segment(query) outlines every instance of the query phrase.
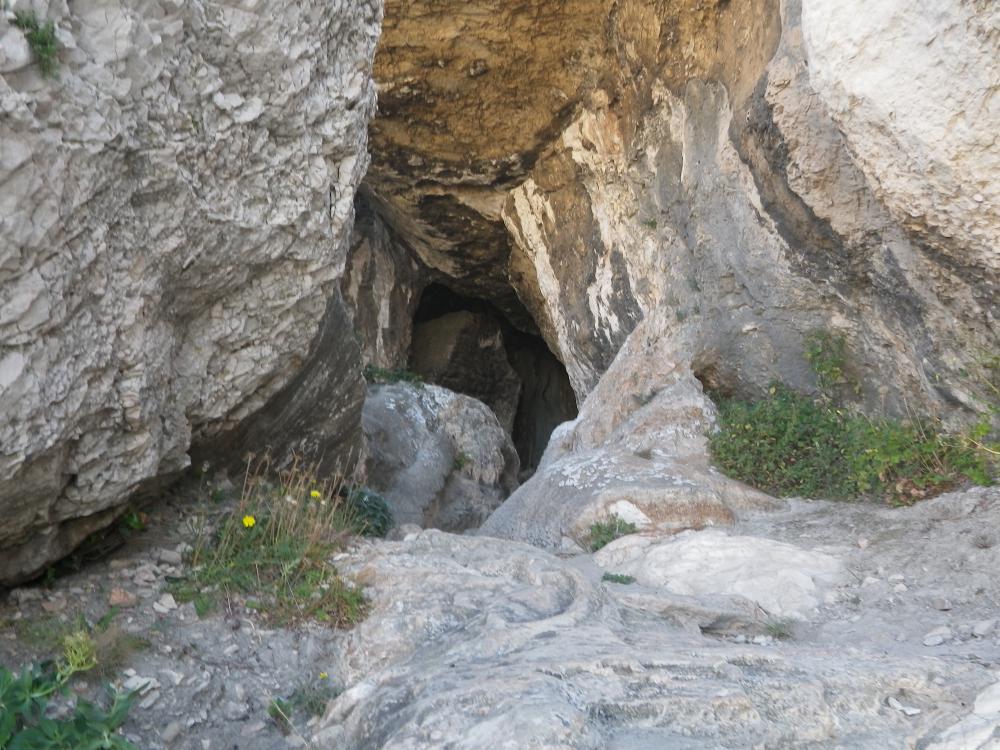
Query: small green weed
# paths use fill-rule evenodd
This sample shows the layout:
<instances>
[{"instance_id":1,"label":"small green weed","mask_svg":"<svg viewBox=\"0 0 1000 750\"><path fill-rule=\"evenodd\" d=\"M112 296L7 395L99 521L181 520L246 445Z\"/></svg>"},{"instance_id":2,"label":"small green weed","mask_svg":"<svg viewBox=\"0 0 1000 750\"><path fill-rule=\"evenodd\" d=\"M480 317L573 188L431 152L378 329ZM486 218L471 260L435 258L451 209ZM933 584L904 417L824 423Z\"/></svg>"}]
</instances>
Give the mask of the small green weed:
<instances>
[{"instance_id":1,"label":"small green weed","mask_svg":"<svg viewBox=\"0 0 1000 750\"><path fill-rule=\"evenodd\" d=\"M325 711L329 702L339 695L339 691L331 683L326 673L321 673L317 680L301 684L287 698L279 697L272 699L268 706L267 712L283 734L297 734L293 720L296 715L310 718L321 716Z\"/></svg>"},{"instance_id":2,"label":"small green weed","mask_svg":"<svg viewBox=\"0 0 1000 750\"><path fill-rule=\"evenodd\" d=\"M466 466L470 464L472 460L470 456L463 452L459 452L455 457L453 464L453 470L457 472L462 470Z\"/></svg>"},{"instance_id":3,"label":"small green weed","mask_svg":"<svg viewBox=\"0 0 1000 750\"><path fill-rule=\"evenodd\" d=\"M283 734L289 734L292 730L291 716L293 712L291 706L284 700L280 698L275 698L269 703L267 711L268 715L275 723Z\"/></svg>"},{"instance_id":4,"label":"small green weed","mask_svg":"<svg viewBox=\"0 0 1000 750\"><path fill-rule=\"evenodd\" d=\"M816 375L820 391L827 396L832 396L834 389L843 386L850 386L857 392L857 384L850 381L847 375L847 344L845 336L832 334L824 330L816 330L807 335L805 343L805 358Z\"/></svg>"},{"instance_id":5,"label":"small green weed","mask_svg":"<svg viewBox=\"0 0 1000 750\"><path fill-rule=\"evenodd\" d=\"M343 491L339 481L318 481L314 472L297 462L274 478L266 459L248 468L240 500L234 509L226 509L214 532L205 531L192 554L192 572L187 580L174 581L170 590L180 601L193 601L200 617L208 614L219 596L241 595L248 607L253 600L264 616L279 625L312 618L346 628L362 618L367 607L360 590L345 583L327 559L361 526L367 528L385 523L381 518L360 517L362 508L375 516L376 494L354 496Z\"/></svg>"},{"instance_id":6,"label":"small green weed","mask_svg":"<svg viewBox=\"0 0 1000 750\"><path fill-rule=\"evenodd\" d=\"M929 425L916 421L872 420L798 394L782 386L773 385L766 399L750 402L727 398L719 401L720 429L709 441L715 462L729 475L777 496L846 498L875 493L897 504L907 504L954 487L964 478L980 484L989 484L991 471L987 455L968 446L959 439L939 433Z\"/></svg>"},{"instance_id":7,"label":"small green weed","mask_svg":"<svg viewBox=\"0 0 1000 750\"><path fill-rule=\"evenodd\" d=\"M605 572L602 577L602 581L626 585L634 583L636 579L630 575Z\"/></svg>"},{"instance_id":8,"label":"small green weed","mask_svg":"<svg viewBox=\"0 0 1000 750\"><path fill-rule=\"evenodd\" d=\"M55 33L55 27L53 21L40 22L35 13L29 10L17 10L12 25L22 30L29 45L38 62L39 68L44 77L51 77L55 75L58 69L58 62L57 57L59 48Z\"/></svg>"},{"instance_id":9,"label":"small green weed","mask_svg":"<svg viewBox=\"0 0 1000 750\"><path fill-rule=\"evenodd\" d=\"M765 629L768 635L778 640L786 640L792 638L794 634L793 623L790 619L780 618L774 618L767 621L765 625Z\"/></svg>"},{"instance_id":10,"label":"small green weed","mask_svg":"<svg viewBox=\"0 0 1000 750\"><path fill-rule=\"evenodd\" d=\"M597 551L616 539L636 532L637 528L634 524L626 521L614 514L605 522L596 522L590 526L590 551Z\"/></svg>"},{"instance_id":11,"label":"small green weed","mask_svg":"<svg viewBox=\"0 0 1000 750\"><path fill-rule=\"evenodd\" d=\"M642 220L642 225L647 228L652 230L656 230L658 226L658 221L655 219Z\"/></svg>"},{"instance_id":12,"label":"small green weed","mask_svg":"<svg viewBox=\"0 0 1000 750\"><path fill-rule=\"evenodd\" d=\"M402 382L410 383L416 385L423 385L423 381L419 375L410 371L403 369L388 369L376 367L372 365L367 365L364 369L364 376L369 383L376 384L388 384Z\"/></svg>"}]
</instances>

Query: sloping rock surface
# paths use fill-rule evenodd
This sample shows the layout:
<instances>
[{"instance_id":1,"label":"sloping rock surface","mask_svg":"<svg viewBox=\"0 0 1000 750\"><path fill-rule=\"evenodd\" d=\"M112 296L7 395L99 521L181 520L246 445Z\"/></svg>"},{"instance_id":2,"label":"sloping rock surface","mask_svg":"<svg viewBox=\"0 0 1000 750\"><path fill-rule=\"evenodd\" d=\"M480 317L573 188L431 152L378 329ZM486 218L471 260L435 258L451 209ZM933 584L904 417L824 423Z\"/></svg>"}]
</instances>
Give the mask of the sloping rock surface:
<instances>
[{"instance_id":1,"label":"sloping rock surface","mask_svg":"<svg viewBox=\"0 0 1000 750\"><path fill-rule=\"evenodd\" d=\"M851 572L827 578L812 603L801 611L809 620L788 627L747 589L742 597L731 590L744 574L737 568L719 571L710 590L697 590L704 571L675 569L671 580L691 594L678 595L654 576L629 585L601 583L598 562L612 563L610 553L559 558L521 543L424 531L399 542L364 546L338 559L338 566L364 583L374 602L370 616L347 636L339 667L347 690L331 704L314 738L318 745L359 748L741 748L750 746L841 748L988 748L999 730L995 686L1000 678L1000 631L973 625L996 615L1000 545L983 546L974 535L1000 525L1000 493L979 489L942 497L905 510L860 504L794 502L786 512L745 515L730 538L716 531L694 532L675 542L650 534L650 544L696 544L721 555L734 541L783 552L772 558L783 576L796 575L805 559L826 572ZM929 647L924 635L942 627L950 636Z\"/></svg>"}]
</instances>

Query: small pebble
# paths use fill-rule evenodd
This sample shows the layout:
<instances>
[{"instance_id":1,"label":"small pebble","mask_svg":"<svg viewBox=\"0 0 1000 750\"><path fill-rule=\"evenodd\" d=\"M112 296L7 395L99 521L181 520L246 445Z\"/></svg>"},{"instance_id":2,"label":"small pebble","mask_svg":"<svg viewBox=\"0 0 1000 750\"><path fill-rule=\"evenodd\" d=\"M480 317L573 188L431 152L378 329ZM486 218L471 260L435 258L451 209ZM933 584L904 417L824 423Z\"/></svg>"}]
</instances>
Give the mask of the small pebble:
<instances>
[{"instance_id":1,"label":"small pebble","mask_svg":"<svg viewBox=\"0 0 1000 750\"><path fill-rule=\"evenodd\" d=\"M923 640L923 644L928 647L940 645L951 639L952 635L950 628L946 626L942 626L933 630L926 634Z\"/></svg>"},{"instance_id":2,"label":"small pebble","mask_svg":"<svg viewBox=\"0 0 1000 750\"><path fill-rule=\"evenodd\" d=\"M166 726L161 734L161 738L164 742L169 744L179 737L184 728L179 721L172 721Z\"/></svg>"},{"instance_id":3,"label":"small pebble","mask_svg":"<svg viewBox=\"0 0 1000 750\"><path fill-rule=\"evenodd\" d=\"M136 595L124 589L116 587L111 590L108 599L109 606L127 608L135 606L139 598Z\"/></svg>"},{"instance_id":4,"label":"small pebble","mask_svg":"<svg viewBox=\"0 0 1000 750\"><path fill-rule=\"evenodd\" d=\"M997 623L997 619L988 619L977 622L972 625L972 635L976 637L982 638L988 635L995 627Z\"/></svg>"},{"instance_id":5,"label":"small pebble","mask_svg":"<svg viewBox=\"0 0 1000 750\"><path fill-rule=\"evenodd\" d=\"M947 598L941 597L936 597L931 600L931 607L940 611L947 611L952 609L952 603Z\"/></svg>"}]
</instances>

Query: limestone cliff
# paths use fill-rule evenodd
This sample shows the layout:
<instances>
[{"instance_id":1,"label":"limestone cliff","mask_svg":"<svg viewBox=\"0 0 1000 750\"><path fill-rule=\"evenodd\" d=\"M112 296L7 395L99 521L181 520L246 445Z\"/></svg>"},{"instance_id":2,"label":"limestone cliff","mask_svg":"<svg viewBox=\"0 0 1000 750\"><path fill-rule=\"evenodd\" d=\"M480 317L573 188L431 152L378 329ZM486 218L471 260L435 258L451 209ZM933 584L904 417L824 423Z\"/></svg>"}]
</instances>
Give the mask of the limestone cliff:
<instances>
[{"instance_id":1,"label":"limestone cliff","mask_svg":"<svg viewBox=\"0 0 1000 750\"><path fill-rule=\"evenodd\" d=\"M717 521L747 502L742 490L706 474L704 439L714 414L697 385L753 396L777 379L808 393L818 385L804 355L807 337L818 330L846 340L849 387L841 395L871 413L932 414L955 426L984 412L987 395L983 359L998 352L998 181L1000 114L993 91L1000 76L995 3L882 2L875 13L864 3L784 0L521 2L424 0L389 3L375 68L382 104L372 128L373 163L366 180L366 199L392 242L424 270L409 286L412 298L432 279L464 295L486 299L524 331L538 331L565 367L583 414L557 434L539 471L483 530L553 545L625 496L644 498L637 513L665 525ZM667 393L678 400L657 408Z\"/></svg>"},{"instance_id":2,"label":"limestone cliff","mask_svg":"<svg viewBox=\"0 0 1000 750\"><path fill-rule=\"evenodd\" d=\"M81 0L71 3L38 1L29 7L39 19L54 21L60 48L57 76L43 79L10 9L0 19L0 513L0 582L29 575L114 518L128 497L147 481L186 468L192 442L216 448L323 447L327 454L356 442L363 394L355 345L337 292L352 224L354 193L367 167L367 127L376 100L370 69L381 20L381 2L366 0L249 5L231 2L138 4L127 0ZM316 417L314 399L332 406Z\"/></svg>"}]
</instances>

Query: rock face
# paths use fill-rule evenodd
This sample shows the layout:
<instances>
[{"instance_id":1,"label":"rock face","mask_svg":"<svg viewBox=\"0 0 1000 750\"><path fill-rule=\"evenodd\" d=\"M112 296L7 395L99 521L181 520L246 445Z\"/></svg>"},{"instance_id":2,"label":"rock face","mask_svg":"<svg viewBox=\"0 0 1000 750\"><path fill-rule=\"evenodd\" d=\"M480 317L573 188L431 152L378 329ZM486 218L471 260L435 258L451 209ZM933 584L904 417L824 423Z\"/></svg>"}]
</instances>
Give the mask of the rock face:
<instances>
[{"instance_id":1,"label":"rock face","mask_svg":"<svg viewBox=\"0 0 1000 750\"><path fill-rule=\"evenodd\" d=\"M990 83L1000 75L995 46L996 7L982 2L884 2L874 14L855 4L813 0L704 2L593 1L563 4L474 2L390 2L376 67L384 106L373 126L374 162L366 181L377 209L410 251L458 292L487 299L508 311L511 287L568 373L580 402L592 391L639 320L662 309L663 334L689 346L676 354L702 379L743 394L759 393L773 379L809 391L817 382L803 355L805 337L818 329L847 339L849 376L861 390L844 389L868 411L901 414L910 409L961 422L984 407L982 357L997 350L998 255L997 130L1000 120Z\"/></svg>"},{"instance_id":2,"label":"rock face","mask_svg":"<svg viewBox=\"0 0 1000 750\"><path fill-rule=\"evenodd\" d=\"M604 569L633 577L642 585L660 588L675 594L702 596L715 594L740 596L756 603L773 617L807 618L821 602L820 596L826 588L842 579L844 573L838 560L827 554L807 551L790 544L748 536L732 536L714 529L700 532L687 531L668 541L631 535L610 543L595 555L595 561Z\"/></svg>"},{"instance_id":3,"label":"rock face","mask_svg":"<svg viewBox=\"0 0 1000 750\"><path fill-rule=\"evenodd\" d=\"M400 542L363 546L337 560L339 569L363 582L373 602L371 615L346 637L338 668L346 689L328 708L313 738L319 747L386 748L468 747L679 748L777 746L987 748L998 728L996 674L992 656L1000 642L966 634L931 650L920 643L926 630L949 622L956 633L993 610L1000 588L994 574L1000 548L982 549L968 542L971 532L1000 523L1000 497L994 489L946 496L903 510L862 504L796 503L784 515L766 514L741 522L731 538L710 529L671 539L649 537L649 549L696 544L715 561L735 543L770 552L776 574L812 573L823 582L805 606L809 620L785 631L748 586L736 592L747 571L715 564L711 593L698 589L706 571L678 566L667 584L655 577L632 585L604 584L589 554L564 560L519 543L425 531ZM926 606L945 587L951 587L955 608L945 613ZM865 548L858 546L859 529L869 536ZM613 558L611 547L596 560ZM905 579L908 591L893 591Z\"/></svg>"},{"instance_id":4,"label":"rock face","mask_svg":"<svg viewBox=\"0 0 1000 750\"><path fill-rule=\"evenodd\" d=\"M400 383L371 387L363 409L363 426L367 449L366 472L368 485L383 495L390 505L396 525L411 524L457 532L478 527L517 486L518 458L511 441L490 409L479 401L437 386Z\"/></svg>"},{"instance_id":5,"label":"rock face","mask_svg":"<svg viewBox=\"0 0 1000 750\"><path fill-rule=\"evenodd\" d=\"M837 395L870 414L929 414L956 428L986 412L993 378L984 362L1000 349L997 168L1000 115L990 83L1000 77L995 35L998 9L984 2L886 2L873 14L852 2L833 5L821 0L733 0L725 2L602 0L566 4L473 2L390 2L375 69L385 105L372 127L375 156L366 183L373 206L409 253L457 293L486 299L517 323L511 289L567 373L581 410L579 421L556 432L537 473L497 513L483 531L553 547L580 538L592 521L619 511L661 530L729 523L735 510L767 502L710 471L702 437L714 418L697 384L731 394L758 396L774 381L814 393L819 383L805 356L808 338L817 333L845 342L844 380Z\"/></svg>"},{"instance_id":6,"label":"rock face","mask_svg":"<svg viewBox=\"0 0 1000 750\"><path fill-rule=\"evenodd\" d=\"M662 325L655 313L641 323L582 407L579 418L556 429L536 474L518 489L481 529L483 534L511 538L551 548L573 543L587 547L590 525L616 515L646 530L672 531L733 523L735 510L781 507L777 501L718 473L708 464L707 437L714 425L715 409L688 367L673 353L684 345L661 336Z\"/></svg>"},{"instance_id":7,"label":"rock face","mask_svg":"<svg viewBox=\"0 0 1000 750\"><path fill-rule=\"evenodd\" d=\"M0 18L0 421L1 583L29 575L108 522L143 481L185 468L190 444L321 449L328 460L355 443L363 391L357 357L337 290L353 216L354 193L368 165L366 127L375 107L370 67L382 13L378 0L340 0L254 7L224 2L146 9L133 3L85 0L34 6L55 23L61 47L58 78L43 79L23 51L22 31ZM323 413L308 423L289 386L320 397ZM267 437L254 436L251 415L268 412Z\"/></svg>"}]
</instances>

